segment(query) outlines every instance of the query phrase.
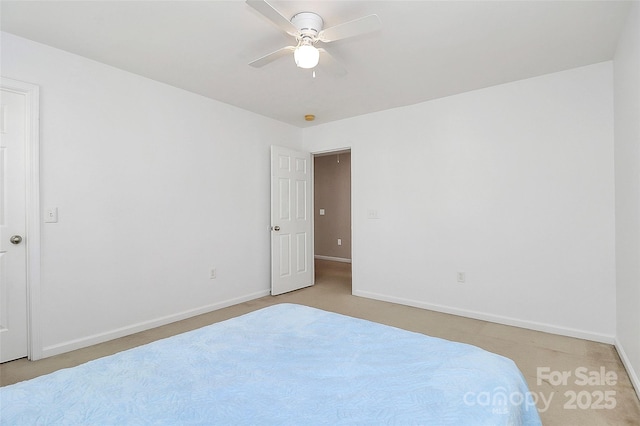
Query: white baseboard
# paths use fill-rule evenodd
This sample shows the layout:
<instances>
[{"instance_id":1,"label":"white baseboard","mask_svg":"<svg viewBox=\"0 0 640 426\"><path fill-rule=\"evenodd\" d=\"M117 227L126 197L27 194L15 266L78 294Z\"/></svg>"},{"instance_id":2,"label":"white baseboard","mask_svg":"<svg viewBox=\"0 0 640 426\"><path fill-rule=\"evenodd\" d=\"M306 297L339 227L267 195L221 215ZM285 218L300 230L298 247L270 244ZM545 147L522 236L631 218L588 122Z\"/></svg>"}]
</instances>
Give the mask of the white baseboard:
<instances>
[{"instance_id":1,"label":"white baseboard","mask_svg":"<svg viewBox=\"0 0 640 426\"><path fill-rule=\"evenodd\" d=\"M323 260L340 262L347 263L352 263L351 259L336 257L327 256L319 255L314 255L315 259Z\"/></svg>"},{"instance_id":2,"label":"white baseboard","mask_svg":"<svg viewBox=\"0 0 640 426\"><path fill-rule=\"evenodd\" d=\"M244 296L216 303L151 320L142 322L128 326L105 332L45 347L42 350L42 358L48 357L68 352L122 337L192 317L262 297L270 294L270 290L265 290Z\"/></svg>"},{"instance_id":3,"label":"white baseboard","mask_svg":"<svg viewBox=\"0 0 640 426\"><path fill-rule=\"evenodd\" d=\"M615 347L618 353L627 372L638 397L640 400L640 379L637 374L623 347L621 343L616 336L615 343Z\"/></svg>"},{"instance_id":4,"label":"white baseboard","mask_svg":"<svg viewBox=\"0 0 640 426\"><path fill-rule=\"evenodd\" d=\"M501 324L566 336L610 344L614 344L614 336L607 335L547 324L490 314L417 301L364 291L354 290L353 294L357 296L415 307L445 313Z\"/></svg>"}]
</instances>

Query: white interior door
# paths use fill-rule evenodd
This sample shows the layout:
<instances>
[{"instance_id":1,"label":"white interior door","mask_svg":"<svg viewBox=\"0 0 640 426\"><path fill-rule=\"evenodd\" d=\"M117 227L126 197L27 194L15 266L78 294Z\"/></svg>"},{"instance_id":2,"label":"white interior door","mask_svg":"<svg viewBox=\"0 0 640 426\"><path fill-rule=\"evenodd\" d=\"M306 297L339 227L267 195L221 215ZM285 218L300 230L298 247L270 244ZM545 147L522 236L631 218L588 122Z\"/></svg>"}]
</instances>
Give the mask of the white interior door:
<instances>
[{"instance_id":1,"label":"white interior door","mask_svg":"<svg viewBox=\"0 0 640 426\"><path fill-rule=\"evenodd\" d=\"M314 284L312 204L312 171L311 154L292 150L285 147L271 146L271 261L272 280L271 291L272 295L276 295L306 287Z\"/></svg>"},{"instance_id":2,"label":"white interior door","mask_svg":"<svg viewBox=\"0 0 640 426\"><path fill-rule=\"evenodd\" d=\"M27 356L27 327L26 244L25 238L26 224L26 165L25 161L27 122L26 110L27 106L26 95L3 88L0 93L0 363Z\"/></svg>"}]
</instances>

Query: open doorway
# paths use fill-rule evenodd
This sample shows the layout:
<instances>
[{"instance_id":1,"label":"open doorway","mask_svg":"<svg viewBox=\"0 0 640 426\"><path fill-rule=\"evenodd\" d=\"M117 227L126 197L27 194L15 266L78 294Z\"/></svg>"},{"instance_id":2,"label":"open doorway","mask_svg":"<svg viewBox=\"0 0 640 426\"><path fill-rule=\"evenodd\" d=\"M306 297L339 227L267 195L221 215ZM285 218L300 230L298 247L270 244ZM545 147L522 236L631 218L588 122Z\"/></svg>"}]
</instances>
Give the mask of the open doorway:
<instances>
[{"instance_id":1,"label":"open doorway","mask_svg":"<svg viewBox=\"0 0 640 426\"><path fill-rule=\"evenodd\" d=\"M350 149L314 155L314 246L316 269L316 285L329 281L339 281L348 285L348 290L351 294L352 231L351 233L351 154Z\"/></svg>"}]
</instances>

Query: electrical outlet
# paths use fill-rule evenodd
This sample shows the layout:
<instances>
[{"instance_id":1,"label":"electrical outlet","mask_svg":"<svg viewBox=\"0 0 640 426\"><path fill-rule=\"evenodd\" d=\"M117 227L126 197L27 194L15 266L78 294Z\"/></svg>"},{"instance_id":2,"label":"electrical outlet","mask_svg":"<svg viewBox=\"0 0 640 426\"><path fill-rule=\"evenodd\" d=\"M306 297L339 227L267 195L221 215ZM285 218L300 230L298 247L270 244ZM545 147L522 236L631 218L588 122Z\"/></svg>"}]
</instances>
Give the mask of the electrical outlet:
<instances>
[{"instance_id":1,"label":"electrical outlet","mask_svg":"<svg viewBox=\"0 0 640 426\"><path fill-rule=\"evenodd\" d=\"M217 278L217 270L218 269L214 268L212 270L211 268L210 275L210 279L212 279L212 280Z\"/></svg>"},{"instance_id":2,"label":"electrical outlet","mask_svg":"<svg viewBox=\"0 0 640 426\"><path fill-rule=\"evenodd\" d=\"M466 273L464 272L457 272L457 281L460 283L465 283L466 281Z\"/></svg>"},{"instance_id":3,"label":"electrical outlet","mask_svg":"<svg viewBox=\"0 0 640 426\"><path fill-rule=\"evenodd\" d=\"M342 244L342 239L339 238L337 241L338 246L341 246Z\"/></svg>"}]
</instances>

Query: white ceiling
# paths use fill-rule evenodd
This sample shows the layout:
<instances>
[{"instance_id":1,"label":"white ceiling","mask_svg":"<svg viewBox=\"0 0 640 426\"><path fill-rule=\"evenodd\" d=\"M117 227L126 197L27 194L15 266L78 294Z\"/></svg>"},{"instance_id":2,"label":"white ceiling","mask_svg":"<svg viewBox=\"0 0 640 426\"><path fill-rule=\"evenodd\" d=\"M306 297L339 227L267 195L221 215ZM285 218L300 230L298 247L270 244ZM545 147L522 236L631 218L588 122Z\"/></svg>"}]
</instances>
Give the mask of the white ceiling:
<instances>
[{"instance_id":1,"label":"white ceiling","mask_svg":"<svg viewBox=\"0 0 640 426\"><path fill-rule=\"evenodd\" d=\"M326 49L347 68L349 74L340 77L327 74L320 66L314 79L310 71L297 68L291 58L283 58L258 70L249 66L249 62L281 47L293 44L293 39L241 0L223 1L1 1L1 30L80 55L278 120L303 127L424 101L476 89L612 59L619 34L629 10L630 2L601 1L270 1L287 18L300 11L314 11L324 18L325 28L370 14L378 14L383 30L325 45ZM315 114L318 118L312 124L304 121L304 114Z\"/></svg>"}]
</instances>

